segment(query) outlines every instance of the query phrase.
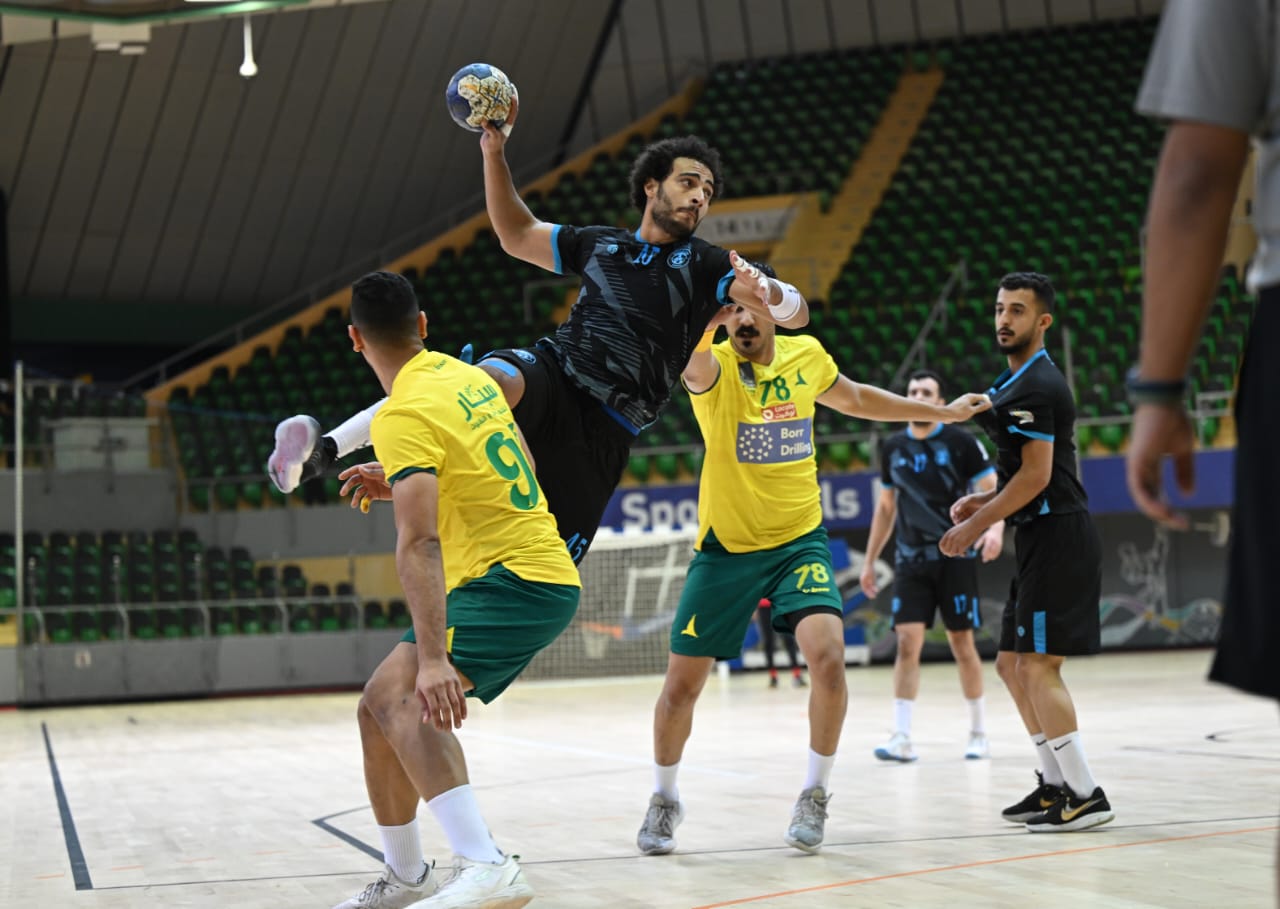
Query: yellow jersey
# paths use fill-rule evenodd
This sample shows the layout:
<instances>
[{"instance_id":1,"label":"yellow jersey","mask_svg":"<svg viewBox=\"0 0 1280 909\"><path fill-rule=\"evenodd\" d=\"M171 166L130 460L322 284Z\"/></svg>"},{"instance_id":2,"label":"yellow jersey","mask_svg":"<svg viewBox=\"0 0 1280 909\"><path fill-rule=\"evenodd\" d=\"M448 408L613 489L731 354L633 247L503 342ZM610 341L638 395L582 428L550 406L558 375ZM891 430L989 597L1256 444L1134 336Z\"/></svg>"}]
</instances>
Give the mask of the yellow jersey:
<instances>
[{"instance_id":1,"label":"yellow jersey","mask_svg":"<svg viewBox=\"0 0 1280 909\"><path fill-rule=\"evenodd\" d=\"M375 415L370 430L374 448L390 484L421 470L435 474L438 482L438 525L447 591L481 576L499 563L524 580L580 586L579 577L518 440L514 419L500 389L486 372L449 356L426 349L406 363L396 376L386 403Z\"/></svg>"},{"instance_id":2,"label":"yellow jersey","mask_svg":"<svg viewBox=\"0 0 1280 909\"><path fill-rule=\"evenodd\" d=\"M703 393L691 393L692 408L704 439L706 453L701 474L698 503L699 527L696 548L700 549L709 530L728 552L760 551L783 545L820 526L822 514L812 433L816 399L833 386L840 375L835 363L816 339L808 336L776 336L773 362L759 365L739 356L727 339L711 347L721 371L714 384Z\"/></svg>"}]
</instances>

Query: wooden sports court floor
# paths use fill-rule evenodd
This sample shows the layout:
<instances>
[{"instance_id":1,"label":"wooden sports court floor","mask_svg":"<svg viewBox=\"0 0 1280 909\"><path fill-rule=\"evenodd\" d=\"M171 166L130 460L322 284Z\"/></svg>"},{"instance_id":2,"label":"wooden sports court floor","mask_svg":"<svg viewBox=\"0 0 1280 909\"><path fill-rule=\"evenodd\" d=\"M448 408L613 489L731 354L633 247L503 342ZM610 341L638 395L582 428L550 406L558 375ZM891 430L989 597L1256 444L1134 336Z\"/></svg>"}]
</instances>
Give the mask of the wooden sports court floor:
<instances>
[{"instance_id":1,"label":"wooden sports court floor","mask_svg":"<svg viewBox=\"0 0 1280 909\"><path fill-rule=\"evenodd\" d=\"M680 775L687 815L673 856L642 857L633 842L651 790L650 721L658 677L575 684L520 683L489 708L476 705L461 734L482 806L501 847L520 854L541 906L553 909L737 907L1257 907L1273 905L1280 734L1276 705L1204 683L1207 651L1101 656L1068 666L1094 772L1118 812L1114 823L1083 834L1033 835L1000 821L998 811L1032 786L1033 751L988 663L988 699L993 758L979 763L961 759L968 721L952 665L926 665L916 719L917 764L883 765L870 752L886 735L892 705L888 667L850 669L851 705L831 788L834 795L823 854L807 857L780 840L802 780L806 745L805 691L767 688L760 673L710 680ZM0 712L1 907L329 907L362 888L381 868L363 786L354 712L356 693ZM425 808L421 813L425 850L447 864L446 847Z\"/></svg>"}]
</instances>

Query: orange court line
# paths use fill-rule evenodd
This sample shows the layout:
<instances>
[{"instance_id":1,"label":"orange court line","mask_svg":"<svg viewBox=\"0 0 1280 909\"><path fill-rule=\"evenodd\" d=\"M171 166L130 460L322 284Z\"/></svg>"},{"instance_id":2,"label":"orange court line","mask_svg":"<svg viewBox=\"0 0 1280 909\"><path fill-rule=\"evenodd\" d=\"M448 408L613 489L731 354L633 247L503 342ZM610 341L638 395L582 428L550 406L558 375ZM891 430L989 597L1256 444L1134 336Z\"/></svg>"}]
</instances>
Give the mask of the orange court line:
<instances>
[{"instance_id":1,"label":"orange court line","mask_svg":"<svg viewBox=\"0 0 1280 909\"><path fill-rule=\"evenodd\" d=\"M108 870L115 872L127 870L136 870L141 869L145 866L138 864L137 865L119 866L111 868Z\"/></svg>"},{"instance_id":2,"label":"orange court line","mask_svg":"<svg viewBox=\"0 0 1280 909\"><path fill-rule=\"evenodd\" d=\"M748 897L697 907L693 909L717 909L765 900L842 888L856 885L942 872L962 870L989 865L1123 848L1161 844L1223 836L1276 831L1280 826L1271 826L1196 834L1125 843L1118 843L976 861L967 863L908 871L766 894Z\"/></svg>"},{"instance_id":3,"label":"orange court line","mask_svg":"<svg viewBox=\"0 0 1280 909\"><path fill-rule=\"evenodd\" d=\"M36 880L44 880L55 879L65 877L65 872L61 873L38 875L34 876Z\"/></svg>"}]
</instances>

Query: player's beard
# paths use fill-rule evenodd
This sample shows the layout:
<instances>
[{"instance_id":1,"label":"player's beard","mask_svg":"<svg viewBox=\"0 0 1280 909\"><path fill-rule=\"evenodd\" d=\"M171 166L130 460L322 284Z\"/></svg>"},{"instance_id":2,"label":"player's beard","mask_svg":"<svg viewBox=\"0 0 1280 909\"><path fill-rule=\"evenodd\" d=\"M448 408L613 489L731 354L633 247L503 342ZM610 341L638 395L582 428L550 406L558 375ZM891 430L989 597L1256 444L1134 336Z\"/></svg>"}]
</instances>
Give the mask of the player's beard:
<instances>
[{"instance_id":1,"label":"player's beard","mask_svg":"<svg viewBox=\"0 0 1280 909\"><path fill-rule=\"evenodd\" d=\"M659 184L651 214L652 219L656 226L678 241L686 240L691 237L697 225L696 218L693 226L689 226L674 217L675 207Z\"/></svg>"},{"instance_id":2,"label":"player's beard","mask_svg":"<svg viewBox=\"0 0 1280 909\"><path fill-rule=\"evenodd\" d=\"M1015 334L1009 341L1003 341L997 334L997 346L1001 353L1008 356L1021 354L1031 345L1034 336L1030 333L1020 337Z\"/></svg>"}]
</instances>

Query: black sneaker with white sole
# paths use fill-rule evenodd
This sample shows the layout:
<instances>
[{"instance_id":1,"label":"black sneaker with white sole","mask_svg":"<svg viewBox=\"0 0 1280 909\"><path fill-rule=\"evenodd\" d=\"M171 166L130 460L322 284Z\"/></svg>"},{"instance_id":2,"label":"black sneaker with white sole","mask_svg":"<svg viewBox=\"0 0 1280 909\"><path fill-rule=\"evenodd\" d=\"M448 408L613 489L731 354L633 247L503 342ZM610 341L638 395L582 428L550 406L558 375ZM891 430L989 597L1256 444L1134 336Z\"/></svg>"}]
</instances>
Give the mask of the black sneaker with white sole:
<instances>
[{"instance_id":1,"label":"black sneaker with white sole","mask_svg":"<svg viewBox=\"0 0 1280 909\"><path fill-rule=\"evenodd\" d=\"M1115 815L1101 787L1096 787L1088 797L1082 798L1075 795L1068 787L1063 787L1064 797L1044 812L1033 817L1025 823L1029 832L1046 833L1080 831L1105 824L1113 820Z\"/></svg>"},{"instance_id":2,"label":"black sneaker with white sole","mask_svg":"<svg viewBox=\"0 0 1280 909\"><path fill-rule=\"evenodd\" d=\"M1038 785L1031 793L1017 803L1002 810L1002 818L1012 823L1024 824L1034 817L1043 814L1064 797L1064 788L1045 782L1041 771L1036 771Z\"/></svg>"}]
</instances>

